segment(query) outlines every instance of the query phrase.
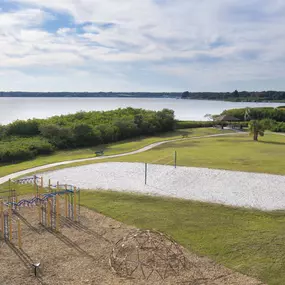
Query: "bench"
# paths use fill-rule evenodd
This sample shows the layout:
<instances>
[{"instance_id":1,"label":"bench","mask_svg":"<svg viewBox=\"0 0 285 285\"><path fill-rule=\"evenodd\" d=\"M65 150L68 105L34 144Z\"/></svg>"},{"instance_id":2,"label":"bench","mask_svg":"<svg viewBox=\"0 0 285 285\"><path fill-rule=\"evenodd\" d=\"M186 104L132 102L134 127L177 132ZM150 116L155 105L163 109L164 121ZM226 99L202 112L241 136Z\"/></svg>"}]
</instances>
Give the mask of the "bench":
<instances>
[{"instance_id":1,"label":"bench","mask_svg":"<svg viewBox=\"0 0 285 285\"><path fill-rule=\"evenodd\" d=\"M96 156L100 156L104 155L104 151L102 149L101 151L97 151L95 152Z\"/></svg>"}]
</instances>

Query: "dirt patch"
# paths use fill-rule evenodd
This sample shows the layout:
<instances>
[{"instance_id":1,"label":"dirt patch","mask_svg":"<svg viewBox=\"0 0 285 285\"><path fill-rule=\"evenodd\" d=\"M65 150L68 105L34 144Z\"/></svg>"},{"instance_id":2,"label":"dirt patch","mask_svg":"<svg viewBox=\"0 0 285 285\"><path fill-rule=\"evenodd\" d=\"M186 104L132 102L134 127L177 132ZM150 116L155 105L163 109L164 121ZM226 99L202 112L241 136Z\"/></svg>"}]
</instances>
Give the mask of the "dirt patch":
<instances>
[{"instance_id":1,"label":"dirt patch","mask_svg":"<svg viewBox=\"0 0 285 285\"><path fill-rule=\"evenodd\" d=\"M15 244L5 244L0 240L0 266L1 270L0 285L30 285L39 284L54 285L105 284L180 284L231 285L238 284L257 285L263 283L216 264L207 258L202 258L185 250L184 253L188 261L186 269L179 272L179 276L170 276L164 280L157 278L156 280L128 279L120 277L111 270L109 258L115 244L121 239L135 230L133 228L85 208L81 208L81 224L75 224L61 217L61 233L56 233L43 228L38 222L38 212L36 208L23 208L19 211L22 222L22 234L23 248L19 251L15 237ZM31 263L41 262L39 278L34 277Z\"/></svg>"}]
</instances>

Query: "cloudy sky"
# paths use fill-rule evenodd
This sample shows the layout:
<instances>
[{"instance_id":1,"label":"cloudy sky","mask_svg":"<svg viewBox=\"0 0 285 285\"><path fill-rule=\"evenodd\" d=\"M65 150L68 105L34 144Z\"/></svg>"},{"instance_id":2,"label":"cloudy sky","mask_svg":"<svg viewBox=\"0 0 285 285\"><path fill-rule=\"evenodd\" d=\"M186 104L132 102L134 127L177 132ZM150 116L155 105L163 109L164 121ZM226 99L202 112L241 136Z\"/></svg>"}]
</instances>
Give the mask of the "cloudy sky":
<instances>
[{"instance_id":1,"label":"cloudy sky","mask_svg":"<svg viewBox=\"0 0 285 285\"><path fill-rule=\"evenodd\" d=\"M279 0L0 0L0 90L53 91L217 91L250 90L285 90L285 0Z\"/></svg>"}]
</instances>

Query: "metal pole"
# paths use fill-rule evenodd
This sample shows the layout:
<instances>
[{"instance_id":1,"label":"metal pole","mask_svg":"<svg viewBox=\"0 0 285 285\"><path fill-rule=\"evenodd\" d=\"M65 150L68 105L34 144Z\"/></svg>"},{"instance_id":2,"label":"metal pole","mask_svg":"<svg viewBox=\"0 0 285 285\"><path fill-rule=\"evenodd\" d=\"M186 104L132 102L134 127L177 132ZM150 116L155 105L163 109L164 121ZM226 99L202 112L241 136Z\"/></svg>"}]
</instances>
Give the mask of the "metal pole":
<instances>
[{"instance_id":1,"label":"metal pole","mask_svg":"<svg viewBox=\"0 0 285 285\"><path fill-rule=\"evenodd\" d=\"M145 165L145 186L147 183L147 167L148 167L146 162Z\"/></svg>"},{"instance_id":2,"label":"metal pole","mask_svg":"<svg viewBox=\"0 0 285 285\"><path fill-rule=\"evenodd\" d=\"M174 160L174 165L176 169L177 167L177 151L175 151Z\"/></svg>"}]
</instances>

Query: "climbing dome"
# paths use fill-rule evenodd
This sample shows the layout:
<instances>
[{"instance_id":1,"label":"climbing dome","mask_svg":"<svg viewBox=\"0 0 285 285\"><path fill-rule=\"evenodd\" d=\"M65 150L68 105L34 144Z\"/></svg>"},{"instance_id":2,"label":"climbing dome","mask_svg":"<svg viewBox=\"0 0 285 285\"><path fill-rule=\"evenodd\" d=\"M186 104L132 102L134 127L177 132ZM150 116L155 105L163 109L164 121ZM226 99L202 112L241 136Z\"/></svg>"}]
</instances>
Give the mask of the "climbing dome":
<instances>
[{"instance_id":1,"label":"climbing dome","mask_svg":"<svg viewBox=\"0 0 285 285\"><path fill-rule=\"evenodd\" d=\"M165 279L171 276L179 276L180 272L186 268L187 260L183 252L182 247L168 237L160 233L148 230L146 231L138 230L130 234L117 242L112 251L110 258L110 265L115 273L122 277L131 278L151 280L154 279Z\"/></svg>"}]
</instances>

